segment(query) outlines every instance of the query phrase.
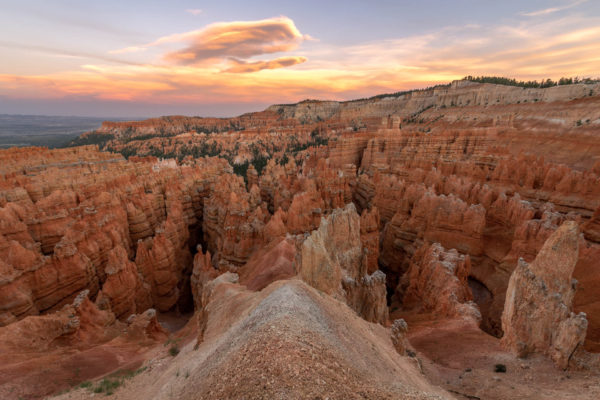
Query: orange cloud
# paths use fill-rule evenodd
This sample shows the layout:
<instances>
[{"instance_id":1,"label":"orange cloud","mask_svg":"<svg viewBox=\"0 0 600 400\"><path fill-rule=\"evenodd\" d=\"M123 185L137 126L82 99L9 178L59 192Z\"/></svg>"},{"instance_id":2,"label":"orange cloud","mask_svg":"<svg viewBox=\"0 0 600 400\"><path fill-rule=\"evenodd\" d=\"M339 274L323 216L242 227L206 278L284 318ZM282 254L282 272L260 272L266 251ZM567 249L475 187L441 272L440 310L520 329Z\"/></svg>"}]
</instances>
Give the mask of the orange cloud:
<instances>
[{"instance_id":1,"label":"orange cloud","mask_svg":"<svg viewBox=\"0 0 600 400\"><path fill-rule=\"evenodd\" d=\"M26 76L0 75L0 94L9 94L15 98L26 98L31 97L51 99L78 96L89 96L99 99L128 100L139 100L145 96L150 96L157 93L165 92L176 89L172 84L162 81L156 76L150 80L148 76L141 78L133 73L121 74L104 73L103 74L82 71L70 73L54 74L46 76Z\"/></svg>"},{"instance_id":2,"label":"orange cloud","mask_svg":"<svg viewBox=\"0 0 600 400\"><path fill-rule=\"evenodd\" d=\"M234 65L224 70L224 72L237 73L248 73L268 69L274 69L292 66L303 63L307 61L307 57L283 57L272 60L266 61L247 62L233 58L229 61Z\"/></svg>"},{"instance_id":3,"label":"orange cloud","mask_svg":"<svg viewBox=\"0 0 600 400\"><path fill-rule=\"evenodd\" d=\"M217 59L227 57L232 57L244 59L259 55L290 51L296 49L303 39L303 35L299 32L292 20L286 17L280 17L256 21L243 21L212 24L201 30L160 38L155 43L161 43L177 41L185 42L187 46L183 49L167 53L164 57L167 61L178 64L189 65L197 64L209 59Z\"/></svg>"},{"instance_id":4,"label":"orange cloud","mask_svg":"<svg viewBox=\"0 0 600 400\"><path fill-rule=\"evenodd\" d=\"M142 52L152 47L161 47L179 45L185 47L164 53L162 59L173 65L194 66L199 67L217 63L235 64L223 71L237 73L254 72L266 69L282 68L305 62L307 57L293 56L285 57L264 61L255 61L250 58L257 56L295 50L305 40L316 41L311 36L301 34L291 19L283 16L255 21L241 21L213 23L200 30L173 34L161 37L148 44L126 47L121 49L109 51L110 54L121 54Z\"/></svg>"}]
</instances>

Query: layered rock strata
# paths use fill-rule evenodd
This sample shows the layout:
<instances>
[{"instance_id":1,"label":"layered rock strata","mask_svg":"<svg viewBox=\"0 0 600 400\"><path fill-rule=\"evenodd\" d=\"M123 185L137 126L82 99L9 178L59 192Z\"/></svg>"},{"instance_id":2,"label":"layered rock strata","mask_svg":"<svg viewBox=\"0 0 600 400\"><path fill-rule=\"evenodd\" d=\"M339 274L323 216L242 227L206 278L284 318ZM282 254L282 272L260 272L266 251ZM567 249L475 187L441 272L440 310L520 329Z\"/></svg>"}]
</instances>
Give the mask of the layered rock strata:
<instances>
[{"instance_id":1,"label":"layered rock strata","mask_svg":"<svg viewBox=\"0 0 600 400\"><path fill-rule=\"evenodd\" d=\"M579 249L579 230L576 223L568 221L549 237L533 262L529 264L521 259L510 279L506 295L506 302L502 318L504 334L502 341L504 345L521 357L534 353L548 354L559 367L567 368L570 359L577 348L584 343L588 322L584 313L574 314L573 303L577 282L571 278L577 261Z\"/></svg>"}]
</instances>

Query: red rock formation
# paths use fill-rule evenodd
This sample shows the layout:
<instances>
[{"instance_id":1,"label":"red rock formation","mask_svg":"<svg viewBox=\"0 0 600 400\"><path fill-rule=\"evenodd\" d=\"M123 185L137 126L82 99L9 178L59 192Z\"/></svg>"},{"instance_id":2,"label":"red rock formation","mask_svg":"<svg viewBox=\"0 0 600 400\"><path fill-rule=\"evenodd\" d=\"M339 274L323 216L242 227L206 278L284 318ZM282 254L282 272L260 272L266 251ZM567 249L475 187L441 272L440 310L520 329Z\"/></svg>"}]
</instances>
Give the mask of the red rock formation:
<instances>
[{"instance_id":1,"label":"red rock formation","mask_svg":"<svg viewBox=\"0 0 600 400\"><path fill-rule=\"evenodd\" d=\"M481 318L478 308L472 301L473 297L466 280L471 270L471 264L469 256L461 255L454 249L447 251L438 242L430 245L424 245L414 254L409 269L403 276L396 295L401 299L402 309L420 312L433 312L436 316L447 317L457 317L466 319L478 324Z\"/></svg>"},{"instance_id":2,"label":"red rock formation","mask_svg":"<svg viewBox=\"0 0 600 400\"><path fill-rule=\"evenodd\" d=\"M277 280L287 279L295 276L296 272L293 264L296 253L296 249L293 243L286 239L275 239L271 243L254 253L245 265L240 268L239 273L239 282L250 290L261 290L273 282Z\"/></svg>"},{"instance_id":3,"label":"red rock formation","mask_svg":"<svg viewBox=\"0 0 600 400\"><path fill-rule=\"evenodd\" d=\"M584 233L586 239L596 243L600 243L600 207L598 207L594 213L591 219L582 226L582 230Z\"/></svg>"},{"instance_id":4,"label":"red rock formation","mask_svg":"<svg viewBox=\"0 0 600 400\"><path fill-rule=\"evenodd\" d=\"M320 194L314 185L310 185L306 190L295 195L291 204L287 212L286 229L293 234L297 234L310 231L318 227L323 213L324 203Z\"/></svg>"},{"instance_id":5,"label":"red rock formation","mask_svg":"<svg viewBox=\"0 0 600 400\"><path fill-rule=\"evenodd\" d=\"M521 357L537 352L549 355L559 368L566 368L573 353L584 341L588 323L584 314L575 315L572 311L572 305L576 284L571 278L578 258L579 230L576 223L570 221L563 224L546 242L531 265L520 259L517 269L512 274L507 290L505 307L502 317L502 323L504 334L502 341L505 346Z\"/></svg>"},{"instance_id":6,"label":"red rock formation","mask_svg":"<svg viewBox=\"0 0 600 400\"><path fill-rule=\"evenodd\" d=\"M371 274L378 269L379 247L379 214L377 208L375 207L370 210L363 210L360 219L360 233L361 241L365 254L366 260L362 260L366 265L366 270L367 274Z\"/></svg>"},{"instance_id":7,"label":"red rock formation","mask_svg":"<svg viewBox=\"0 0 600 400\"><path fill-rule=\"evenodd\" d=\"M110 252L108 257L109 261L105 270L107 277L98 296L96 301L101 307L110 309L119 319L136 313L136 310L144 311L152 306L151 289L150 285L138 277L136 265L132 262L128 260L125 250L121 247L116 247Z\"/></svg>"},{"instance_id":8,"label":"red rock formation","mask_svg":"<svg viewBox=\"0 0 600 400\"><path fill-rule=\"evenodd\" d=\"M399 354L404 355L406 352L408 345L408 341L406 338L406 334L408 330L408 327L406 323L403 319L397 319L392 323L391 330L391 338L393 343L396 350Z\"/></svg>"},{"instance_id":9,"label":"red rock formation","mask_svg":"<svg viewBox=\"0 0 600 400\"><path fill-rule=\"evenodd\" d=\"M150 308L140 315L131 315L127 323L119 322L112 312L99 309L88 297L90 291L86 290L77 295L73 303L67 305L59 311L39 316L29 316L0 329L0 389L4 398L12 398L16 396L35 398L45 397L98 375L108 374L117 369L129 370L140 362L150 348L161 345L168 337L156 319L156 312Z\"/></svg>"},{"instance_id":10,"label":"red rock formation","mask_svg":"<svg viewBox=\"0 0 600 400\"><path fill-rule=\"evenodd\" d=\"M115 323L115 316L111 312L99 310L88 298L89 291L83 291L75 298L74 302L58 312L42 316L31 316L10 325L0 330L0 334L3 350L8 353L39 352L48 351L59 345L87 345L111 339L115 333L106 328ZM27 332L26 336L22 332Z\"/></svg>"},{"instance_id":11,"label":"red rock formation","mask_svg":"<svg viewBox=\"0 0 600 400\"><path fill-rule=\"evenodd\" d=\"M197 310L201 307L202 301L202 296L203 287L210 281L217 277L219 273L213 266L210 251L203 253L201 245L199 246L193 262L193 270L191 278L191 289Z\"/></svg>"},{"instance_id":12,"label":"red rock formation","mask_svg":"<svg viewBox=\"0 0 600 400\"><path fill-rule=\"evenodd\" d=\"M380 261L388 268L394 271L405 271L410 258L423 241L428 242L438 242L448 248L455 248L462 252L476 256L481 254L483 250L482 242L483 230L485 223L485 209L479 205L469 205L453 195L436 195L430 190L423 192L421 187L409 186L406 190L406 195L392 219L387 225L384 232L381 257Z\"/></svg>"},{"instance_id":13,"label":"red rock formation","mask_svg":"<svg viewBox=\"0 0 600 400\"><path fill-rule=\"evenodd\" d=\"M0 307L0 320L5 324L28 315L55 309L71 301L79 291L88 288L93 299L105 284L115 298L126 297L116 312L120 317L155 306L163 311L172 307L178 299L182 283L191 272L191 256L188 249L189 230L202 216L203 200L216 175L223 173L223 163L197 168L170 166L146 158L133 163L104 156L90 147L83 151L57 151L33 152L45 162L57 160L50 169L43 164L27 177L15 177L15 183L26 188L14 202L7 202L0 210L4 216L0 230L3 251L19 256L15 258L8 257L2 293L17 300L3 301ZM117 251L120 264L126 267L111 267L115 276L107 273L109 257ZM67 157L77 157L79 161L70 163ZM132 271L129 261L136 261ZM105 289L102 297L106 300L108 293ZM131 297L135 286L134 302Z\"/></svg>"},{"instance_id":14,"label":"red rock formation","mask_svg":"<svg viewBox=\"0 0 600 400\"><path fill-rule=\"evenodd\" d=\"M259 181L258 173L257 172L254 166L254 165L251 164L248 168L247 173L247 183L249 188L250 188L255 185L258 185Z\"/></svg>"},{"instance_id":15,"label":"red rock formation","mask_svg":"<svg viewBox=\"0 0 600 400\"><path fill-rule=\"evenodd\" d=\"M287 219L287 216L280 207L273 215L265 226L263 230L263 239L265 243L276 238L286 236L287 230L285 223L285 219Z\"/></svg>"},{"instance_id":16,"label":"red rock formation","mask_svg":"<svg viewBox=\"0 0 600 400\"><path fill-rule=\"evenodd\" d=\"M117 342L135 342L141 345L145 345L163 342L167 339L168 336L166 331L158 321L156 311L153 309L148 309L143 312L144 313L131 315L127 320L128 325L124 335L116 339Z\"/></svg>"},{"instance_id":17,"label":"red rock formation","mask_svg":"<svg viewBox=\"0 0 600 400\"><path fill-rule=\"evenodd\" d=\"M386 301L385 276L381 271L376 271L369 275L367 271L368 264L363 252L360 235L360 219L353 204L349 204L343 209L336 209L327 218L323 218L319 227L302 244L300 256L299 273L302 279L312 286L328 294L345 301L354 309L367 320L382 323L386 323L388 319L388 313Z\"/></svg>"},{"instance_id":18,"label":"red rock formation","mask_svg":"<svg viewBox=\"0 0 600 400\"><path fill-rule=\"evenodd\" d=\"M600 352L600 272L597 261L600 256L600 172L596 132L600 115L599 84L566 85L545 89L526 89L461 81L444 87L349 102L304 101L296 105L276 105L263 112L227 119L168 117L136 122L105 123L96 133L104 134L103 152L92 146L69 149L12 149L0 151L0 325L9 327L30 316L51 313L72 302L81 290L87 289L92 303L122 320L149 309L190 311L193 302L204 313L203 297L213 290L250 297L258 295L235 284L229 273L217 290L210 282L225 271L238 271L241 284L261 293L273 282L296 274L319 290L339 298L368 321L387 323L387 295L398 289L405 302L397 312L421 312L415 318L448 318L471 313L469 286L482 314L482 330L502 336L501 316L511 273L522 270L517 261L533 262L547 240L565 220L579 223L583 234L573 275L580 283L572 301L574 310L587 313L588 331L583 349ZM137 317L136 331L152 336L157 327L151 312ZM555 339L561 355L572 345L568 335ZM241 170L247 165L246 183L232 172ZM338 210L352 201L359 212ZM403 349L400 326L393 337ZM133 156L127 160L111 151Z\"/></svg>"},{"instance_id":19,"label":"red rock formation","mask_svg":"<svg viewBox=\"0 0 600 400\"><path fill-rule=\"evenodd\" d=\"M219 269L237 269L240 265L244 264L261 243L261 234L266 218L267 211L260 207L260 197L256 191L247 192L244 187L243 180L237 176L226 175L224 179L218 182L210 196L205 201L203 225L203 230L209 249L214 249L213 257L217 257Z\"/></svg>"}]
</instances>

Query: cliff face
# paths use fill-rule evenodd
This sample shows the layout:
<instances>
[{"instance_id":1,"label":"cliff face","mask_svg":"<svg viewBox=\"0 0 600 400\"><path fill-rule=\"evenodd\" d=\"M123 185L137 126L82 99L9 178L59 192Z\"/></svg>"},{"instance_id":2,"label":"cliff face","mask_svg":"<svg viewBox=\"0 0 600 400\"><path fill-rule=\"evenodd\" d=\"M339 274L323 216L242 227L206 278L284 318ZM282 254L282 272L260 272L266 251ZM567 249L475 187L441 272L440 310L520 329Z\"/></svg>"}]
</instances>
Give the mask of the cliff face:
<instances>
[{"instance_id":1,"label":"cliff face","mask_svg":"<svg viewBox=\"0 0 600 400\"><path fill-rule=\"evenodd\" d=\"M502 105L544 102L562 102L581 98L600 93L600 84L583 84L560 86L545 89L527 88L488 84L483 84L466 81L456 81L448 86L410 92L396 96L377 96L377 98L344 102L324 101L313 101L309 100L289 105L272 105L266 111L275 112L287 119L297 119L307 121L326 120L336 118L348 120L356 117L363 118L378 118L390 115L405 117L430 107L443 108L458 106L473 106Z\"/></svg>"},{"instance_id":2,"label":"cliff face","mask_svg":"<svg viewBox=\"0 0 600 400\"><path fill-rule=\"evenodd\" d=\"M577 281L572 281L572 274L578 258L579 231L576 223L570 221L563 224L545 243L536 258L530 265L521 259L510 279L506 296L506 302L502 318L504 333L502 340L503 344L522 357L532 352L542 352L550 355L556 364L563 369L567 367L574 352L584 341L588 323L584 313L574 314L571 310Z\"/></svg>"}]
</instances>

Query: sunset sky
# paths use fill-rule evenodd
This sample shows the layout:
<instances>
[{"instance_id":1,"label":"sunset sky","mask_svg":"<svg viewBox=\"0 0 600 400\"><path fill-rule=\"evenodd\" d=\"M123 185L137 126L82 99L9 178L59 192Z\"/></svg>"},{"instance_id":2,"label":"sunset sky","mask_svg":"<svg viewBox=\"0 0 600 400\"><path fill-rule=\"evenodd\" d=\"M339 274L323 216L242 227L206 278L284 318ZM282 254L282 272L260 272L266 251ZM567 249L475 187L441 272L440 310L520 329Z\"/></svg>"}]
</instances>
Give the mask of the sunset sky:
<instances>
[{"instance_id":1,"label":"sunset sky","mask_svg":"<svg viewBox=\"0 0 600 400\"><path fill-rule=\"evenodd\" d=\"M523 79L600 76L600 0L503 1L491 0L403 0L203 1L78 1L72 0L0 1L0 113L101 116L106 117L146 117L173 114L212 116L230 116L263 109L269 104L294 102L309 98L342 100L444 83L469 75L499 75Z\"/></svg>"}]
</instances>

